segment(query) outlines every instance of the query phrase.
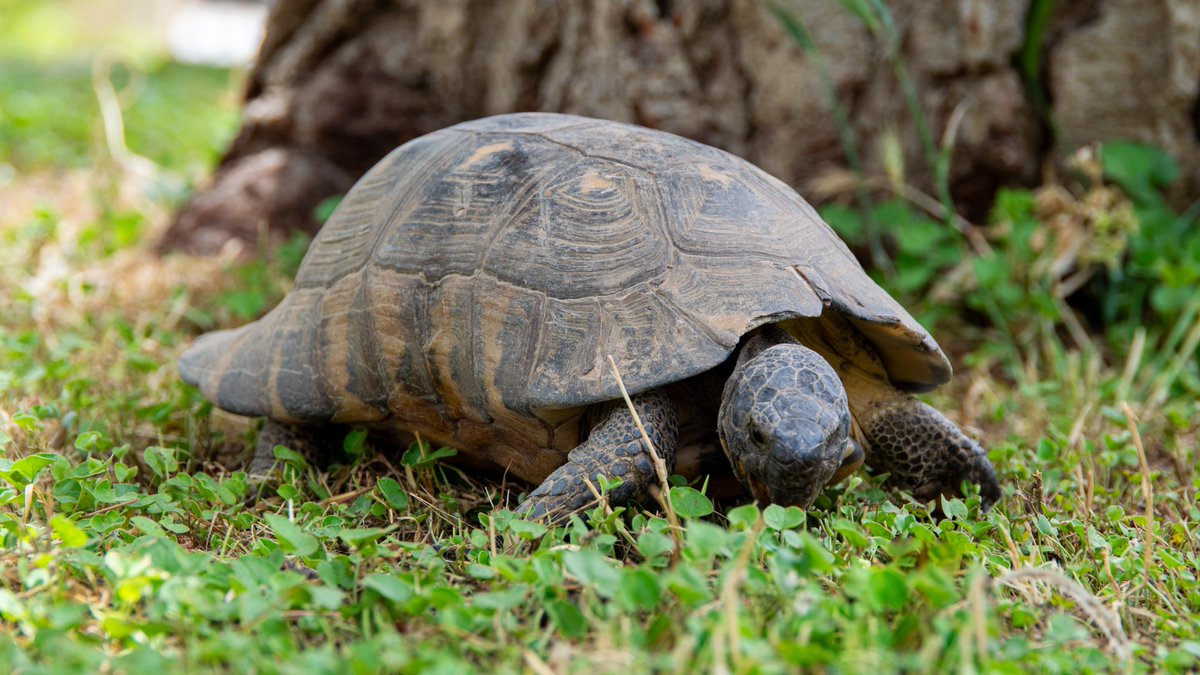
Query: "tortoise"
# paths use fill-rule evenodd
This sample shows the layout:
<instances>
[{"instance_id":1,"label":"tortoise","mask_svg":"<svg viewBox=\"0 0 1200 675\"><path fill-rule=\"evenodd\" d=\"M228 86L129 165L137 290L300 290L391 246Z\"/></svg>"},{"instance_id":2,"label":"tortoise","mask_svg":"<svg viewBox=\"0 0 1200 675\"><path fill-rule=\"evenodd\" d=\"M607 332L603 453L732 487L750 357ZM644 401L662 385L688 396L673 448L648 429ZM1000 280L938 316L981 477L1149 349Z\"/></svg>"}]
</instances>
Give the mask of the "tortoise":
<instances>
[{"instance_id":1,"label":"tortoise","mask_svg":"<svg viewBox=\"0 0 1200 675\"><path fill-rule=\"evenodd\" d=\"M289 294L270 313L243 327L202 335L180 359L181 377L225 411L264 418L250 472L266 474L278 443L316 458L328 457L351 427L366 428L373 445L405 448L417 437L459 449L455 461L468 468L503 471L536 485L520 509L534 517L572 512L593 503L598 473L612 481L608 499L618 504L642 497L659 480L631 408L668 469L686 476L734 477L760 502L809 507L824 488L865 463L920 499L960 493L965 480L979 485L985 509L999 498L998 480L984 450L937 410L911 396L947 382L952 366L929 333L867 275L846 246L805 200L781 181L734 155L663 131L570 115L522 112L479 119L424 135L395 149L358 181L311 243ZM631 406L623 400L617 375L628 390Z\"/></svg>"}]
</instances>

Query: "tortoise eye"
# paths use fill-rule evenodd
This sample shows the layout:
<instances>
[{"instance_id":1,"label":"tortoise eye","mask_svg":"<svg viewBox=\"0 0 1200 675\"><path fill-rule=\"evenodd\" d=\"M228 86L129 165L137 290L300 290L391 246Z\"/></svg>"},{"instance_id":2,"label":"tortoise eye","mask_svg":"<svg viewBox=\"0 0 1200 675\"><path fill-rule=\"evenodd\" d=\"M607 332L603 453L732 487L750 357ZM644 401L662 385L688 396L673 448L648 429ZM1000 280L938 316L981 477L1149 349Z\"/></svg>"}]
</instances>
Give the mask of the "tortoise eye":
<instances>
[{"instance_id":1,"label":"tortoise eye","mask_svg":"<svg viewBox=\"0 0 1200 675\"><path fill-rule=\"evenodd\" d=\"M749 436L752 443L757 446L762 447L765 445L765 438L762 432L757 426L751 425L749 432Z\"/></svg>"}]
</instances>

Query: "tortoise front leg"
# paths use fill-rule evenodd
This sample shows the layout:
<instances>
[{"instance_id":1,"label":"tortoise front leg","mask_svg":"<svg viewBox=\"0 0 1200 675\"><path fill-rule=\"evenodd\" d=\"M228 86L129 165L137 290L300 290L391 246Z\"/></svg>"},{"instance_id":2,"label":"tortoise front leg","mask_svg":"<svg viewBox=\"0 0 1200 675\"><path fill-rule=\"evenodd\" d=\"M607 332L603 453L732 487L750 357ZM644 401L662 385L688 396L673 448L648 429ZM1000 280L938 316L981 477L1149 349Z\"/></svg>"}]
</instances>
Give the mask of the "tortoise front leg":
<instances>
[{"instance_id":1,"label":"tortoise front leg","mask_svg":"<svg viewBox=\"0 0 1200 675\"><path fill-rule=\"evenodd\" d=\"M888 400L865 406L856 417L867 440L867 464L875 471L890 473L890 482L910 491L918 500L929 501L942 494L959 495L964 480L979 485L984 509L990 508L1001 496L998 478L985 450L936 409L906 394L894 392Z\"/></svg>"},{"instance_id":2,"label":"tortoise front leg","mask_svg":"<svg viewBox=\"0 0 1200 675\"><path fill-rule=\"evenodd\" d=\"M602 475L609 479L620 478L624 483L607 494L611 504L623 504L647 494L649 487L658 482L655 468L631 413L623 401L606 403L597 413L597 420L585 441L569 453L567 462L552 473L532 492L517 511L537 519L548 515L557 520L594 502L594 496L584 479L596 485L596 475ZM677 439L677 417L672 401L659 389L630 397L646 431L670 474L674 469Z\"/></svg>"}]
</instances>

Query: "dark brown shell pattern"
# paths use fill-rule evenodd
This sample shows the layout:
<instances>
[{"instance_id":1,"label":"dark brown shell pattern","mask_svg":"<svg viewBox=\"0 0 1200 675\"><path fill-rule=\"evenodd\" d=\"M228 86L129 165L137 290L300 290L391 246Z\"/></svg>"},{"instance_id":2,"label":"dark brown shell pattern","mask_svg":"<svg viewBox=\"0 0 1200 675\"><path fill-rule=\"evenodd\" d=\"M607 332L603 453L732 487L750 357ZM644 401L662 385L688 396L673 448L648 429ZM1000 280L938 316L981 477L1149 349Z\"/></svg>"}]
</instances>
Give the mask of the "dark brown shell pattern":
<instances>
[{"instance_id":1,"label":"dark brown shell pattern","mask_svg":"<svg viewBox=\"0 0 1200 675\"><path fill-rule=\"evenodd\" d=\"M894 383L912 389L929 389L949 379L950 365L926 330L868 277L839 238L792 188L734 155L677 136L636 126L557 114L523 113L484 118L419 137L389 154L355 185L309 248L290 294L273 311L246 327L203 335L180 361L181 373L220 407L239 414L288 420L351 423L398 423L422 432L460 420L533 432L535 416L619 397L607 358L612 355L629 390L634 393L689 377L720 364L750 329L767 322L820 315L827 307L842 313L874 343Z\"/></svg>"}]
</instances>

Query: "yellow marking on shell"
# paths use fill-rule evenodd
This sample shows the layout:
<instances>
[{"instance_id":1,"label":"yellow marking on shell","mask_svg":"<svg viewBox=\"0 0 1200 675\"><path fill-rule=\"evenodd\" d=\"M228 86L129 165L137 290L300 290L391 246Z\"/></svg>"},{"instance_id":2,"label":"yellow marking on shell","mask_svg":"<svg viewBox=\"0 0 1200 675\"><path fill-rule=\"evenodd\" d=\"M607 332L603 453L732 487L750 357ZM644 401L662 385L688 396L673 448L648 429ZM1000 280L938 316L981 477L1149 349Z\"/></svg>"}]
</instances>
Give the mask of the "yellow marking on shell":
<instances>
[{"instance_id":1,"label":"yellow marking on shell","mask_svg":"<svg viewBox=\"0 0 1200 675\"><path fill-rule=\"evenodd\" d=\"M281 343L286 328L309 318L306 308L320 301L322 289L314 288L293 289L282 302L263 319L271 321L271 330L264 333L269 336L269 343L264 346L271 355L272 362L269 371L268 391L272 420L300 422L305 421L289 412L284 403L279 383L279 376L282 370L285 356ZM320 379L320 363L311 363L312 369L318 373L314 380Z\"/></svg>"},{"instance_id":2,"label":"yellow marking on shell","mask_svg":"<svg viewBox=\"0 0 1200 675\"><path fill-rule=\"evenodd\" d=\"M476 149L458 169L463 170L469 169L494 155L502 152L511 151L513 148L513 141L505 141L486 145Z\"/></svg>"},{"instance_id":3,"label":"yellow marking on shell","mask_svg":"<svg viewBox=\"0 0 1200 675\"><path fill-rule=\"evenodd\" d=\"M613 189L616 185L613 181L595 171L588 171L581 179L580 186L583 190L591 192L594 191L605 191Z\"/></svg>"},{"instance_id":4,"label":"yellow marking on shell","mask_svg":"<svg viewBox=\"0 0 1200 675\"><path fill-rule=\"evenodd\" d=\"M515 292L487 279L479 279L475 292L477 299L479 316L498 319L479 321L472 346L482 379L482 390L486 412L492 421L497 438L514 447L530 447L547 448L551 443L553 435L551 428L541 420L514 411L505 403L503 385L496 377L507 367L505 361L520 357L512 352L522 349L520 344L504 344L505 334L501 333L505 323L498 317L524 314L528 310L515 301ZM529 317L531 321L540 317L540 308Z\"/></svg>"},{"instance_id":5,"label":"yellow marking on shell","mask_svg":"<svg viewBox=\"0 0 1200 675\"><path fill-rule=\"evenodd\" d=\"M254 330L249 325L241 329L241 334L233 335L231 340L223 340L225 348L209 369L204 379L200 384L200 388L204 391L207 397L213 400L217 400L222 380L229 369L231 363L238 352L238 347L242 341L246 340L248 334Z\"/></svg>"},{"instance_id":6,"label":"yellow marking on shell","mask_svg":"<svg viewBox=\"0 0 1200 675\"><path fill-rule=\"evenodd\" d=\"M363 359L371 356L354 351L359 347L354 340L354 323L357 319L353 311L357 306L356 294L363 281L364 272L360 270L339 280L322 297L320 329L324 339L324 349L318 349L318 354L325 362L321 368L327 379L327 388L334 410L334 421L351 423L375 421L383 417L383 412L366 403L352 391L351 370L353 366L351 359ZM362 363L364 369L373 368L375 364Z\"/></svg>"},{"instance_id":7,"label":"yellow marking on shell","mask_svg":"<svg viewBox=\"0 0 1200 675\"><path fill-rule=\"evenodd\" d=\"M275 348L271 353L271 364L267 386L271 413L270 417L278 420L291 420L291 416L285 408L279 391L278 376L282 362L283 351ZM285 297L284 302L289 299Z\"/></svg>"},{"instance_id":8,"label":"yellow marking on shell","mask_svg":"<svg viewBox=\"0 0 1200 675\"><path fill-rule=\"evenodd\" d=\"M723 187L729 187L733 181L733 177L725 173L706 164L700 164L698 168L701 177L706 181L719 183Z\"/></svg>"}]
</instances>

